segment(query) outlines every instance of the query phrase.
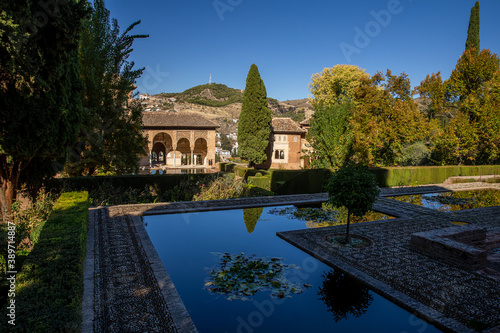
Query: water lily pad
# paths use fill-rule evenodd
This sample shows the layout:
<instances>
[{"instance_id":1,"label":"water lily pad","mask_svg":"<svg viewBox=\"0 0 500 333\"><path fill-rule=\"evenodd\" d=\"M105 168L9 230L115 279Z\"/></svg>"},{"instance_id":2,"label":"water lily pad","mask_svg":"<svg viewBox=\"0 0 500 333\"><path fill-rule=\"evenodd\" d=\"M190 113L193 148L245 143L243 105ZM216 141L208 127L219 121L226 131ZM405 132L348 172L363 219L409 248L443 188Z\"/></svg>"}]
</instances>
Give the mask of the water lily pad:
<instances>
[{"instance_id":1,"label":"water lily pad","mask_svg":"<svg viewBox=\"0 0 500 333\"><path fill-rule=\"evenodd\" d=\"M254 255L249 256L245 256L244 253L232 254L226 253L222 255L219 254L220 260L217 266L213 268L205 282L205 288L211 292L223 295L229 300L240 300L245 301L250 300L249 296L253 296L259 291L266 290L270 290L271 296L280 298L289 297L290 293L294 294L298 294L303 292L301 285L292 283L285 278L285 272L294 269L299 269L296 265L285 265L282 258L259 258Z\"/></svg>"}]
</instances>

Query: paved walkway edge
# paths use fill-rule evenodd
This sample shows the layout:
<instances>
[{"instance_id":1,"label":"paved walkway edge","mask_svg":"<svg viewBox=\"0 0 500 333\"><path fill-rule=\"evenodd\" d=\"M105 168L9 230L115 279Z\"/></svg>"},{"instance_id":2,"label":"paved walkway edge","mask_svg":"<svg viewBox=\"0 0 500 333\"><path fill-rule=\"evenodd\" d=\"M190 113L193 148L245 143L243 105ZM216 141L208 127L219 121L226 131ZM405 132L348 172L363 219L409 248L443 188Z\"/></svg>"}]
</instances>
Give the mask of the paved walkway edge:
<instances>
[{"instance_id":1,"label":"paved walkway edge","mask_svg":"<svg viewBox=\"0 0 500 333\"><path fill-rule=\"evenodd\" d=\"M175 287L148 235L146 231L141 217L136 215L137 216L132 216L132 219L151 267L152 268L159 287L166 302L171 316L179 332L198 332Z\"/></svg>"},{"instance_id":2,"label":"paved walkway edge","mask_svg":"<svg viewBox=\"0 0 500 333\"><path fill-rule=\"evenodd\" d=\"M411 313L415 316L425 320L439 329L445 332L456 332L473 333L475 331L453 319L445 316L439 312L396 290L390 286L374 278L327 253L316 245L309 242L302 238L296 236L297 231L289 231L287 232L278 232L277 236L281 238L300 249L326 264L336 269L339 269L349 275L369 285L371 289L395 304L403 308ZM388 223L385 221L373 221L380 223Z\"/></svg>"}]
</instances>

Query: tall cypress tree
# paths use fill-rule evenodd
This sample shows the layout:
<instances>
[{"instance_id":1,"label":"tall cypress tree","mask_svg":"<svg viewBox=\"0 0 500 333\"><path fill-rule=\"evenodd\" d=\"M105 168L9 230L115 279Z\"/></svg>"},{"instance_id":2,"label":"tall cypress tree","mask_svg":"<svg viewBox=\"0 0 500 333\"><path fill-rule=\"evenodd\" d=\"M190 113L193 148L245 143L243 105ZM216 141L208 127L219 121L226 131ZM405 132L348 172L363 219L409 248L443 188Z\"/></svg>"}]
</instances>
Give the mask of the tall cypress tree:
<instances>
[{"instance_id":1,"label":"tall cypress tree","mask_svg":"<svg viewBox=\"0 0 500 333\"><path fill-rule=\"evenodd\" d=\"M470 49L475 48L479 54L480 48L480 35L479 37L480 29L480 8L479 1L476 1L475 6L471 10L471 14L469 23L467 39L466 44L466 50Z\"/></svg>"},{"instance_id":2,"label":"tall cypress tree","mask_svg":"<svg viewBox=\"0 0 500 333\"><path fill-rule=\"evenodd\" d=\"M250 167L257 164L264 163L267 159L266 151L269 143L269 138L271 131L271 114L268 108L267 95L265 86L260 76L257 65L252 64L248 73L246 83L246 87L243 96L242 105L238 128L238 137L239 153L241 157L247 159Z\"/></svg>"}]
</instances>

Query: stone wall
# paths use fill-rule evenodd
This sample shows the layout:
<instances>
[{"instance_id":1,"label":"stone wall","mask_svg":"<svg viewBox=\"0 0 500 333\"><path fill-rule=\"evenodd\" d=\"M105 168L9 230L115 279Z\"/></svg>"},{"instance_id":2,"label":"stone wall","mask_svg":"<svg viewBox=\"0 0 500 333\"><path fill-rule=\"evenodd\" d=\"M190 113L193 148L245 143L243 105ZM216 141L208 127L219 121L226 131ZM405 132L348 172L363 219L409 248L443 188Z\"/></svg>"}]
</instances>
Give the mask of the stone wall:
<instances>
[{"instance_id":1,"label":"stone wall","mask_svg":"<svg viewBox=\"0 0 500 333\"><path fill-rule=\"evenodd\" d=\"M410 245L411 249L416 251L461 267L468 270L479 270L485 268L487 264L487 252L481 248L485 245L487 228L470 225L468 226L459 226L416 233L412 235Z\"/></svg>"}]
</instances>

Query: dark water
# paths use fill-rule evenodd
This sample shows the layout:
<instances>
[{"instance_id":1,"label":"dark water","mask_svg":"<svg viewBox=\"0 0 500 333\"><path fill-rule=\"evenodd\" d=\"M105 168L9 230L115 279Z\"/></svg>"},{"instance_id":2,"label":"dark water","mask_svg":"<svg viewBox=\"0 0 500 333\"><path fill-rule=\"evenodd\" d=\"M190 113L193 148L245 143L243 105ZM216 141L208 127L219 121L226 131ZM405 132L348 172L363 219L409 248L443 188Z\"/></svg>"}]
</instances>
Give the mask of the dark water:
<instances>
[{"instance_id":1,"label":"dark water","mask_svg":"<svg viewBox=\"0 0 500 333\"><path fill-rule=\"evenodd\" d=\"M417 318L353 280L349 279L276 236L276 232L306 228L306 222L277 215L269 214L269 208L262 209L221 211L144 217L149 235L159 254L199 332L391 332L440 332L436 328ZM228 300L229 294L221 295L210 291L205 285L210 279L210 273L220 267L222 255L213 252L248 258L252 255L266 263L283 257L282 265L295 265L301 269L287 268L281 278L302 288L304 292L281 298L272 296L272 288L258 291L244 300Z\"/></svg>"}]
</instances>

